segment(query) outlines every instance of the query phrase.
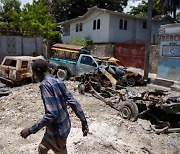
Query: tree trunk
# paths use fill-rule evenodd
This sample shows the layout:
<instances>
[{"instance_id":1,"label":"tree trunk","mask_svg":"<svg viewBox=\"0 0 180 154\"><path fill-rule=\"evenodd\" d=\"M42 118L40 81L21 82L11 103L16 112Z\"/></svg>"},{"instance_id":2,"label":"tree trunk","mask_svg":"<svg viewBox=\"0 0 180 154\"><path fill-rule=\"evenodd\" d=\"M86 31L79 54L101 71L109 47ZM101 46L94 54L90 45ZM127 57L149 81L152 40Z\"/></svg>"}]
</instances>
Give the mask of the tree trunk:
<instances>
[{"instance_id":1,"label":"tree trunk","mask_svg":"<svg viewBox=\"0 0 180 154\"><path fill-rule=\"evenodd\" d=\"M152 20L152 6L153 0L148 0L148 10L147 23L146 38L146 43L145 56L144 71L144 81L148 82L146 81L148 81L149 69L149 62L150 52L151 40L151 36Z\"/></svg>"},{"instance_id":2,"label":"tree trunk","mask_svg":"<svg viewBox=\"0 0 180 154\"><path fill-rule=\"evenodd\" d=\"M175 21L176 19L176 3L174 3L173 8L173 17Z\"/></svg>"}]
</instances>

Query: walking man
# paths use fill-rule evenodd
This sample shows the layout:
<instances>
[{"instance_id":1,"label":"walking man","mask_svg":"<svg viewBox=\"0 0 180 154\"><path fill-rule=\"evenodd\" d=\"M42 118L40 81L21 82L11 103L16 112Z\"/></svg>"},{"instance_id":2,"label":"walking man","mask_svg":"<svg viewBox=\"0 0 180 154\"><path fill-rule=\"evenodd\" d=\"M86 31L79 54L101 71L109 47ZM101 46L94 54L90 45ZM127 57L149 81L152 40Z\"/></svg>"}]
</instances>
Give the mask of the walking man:
<instances>
[{"instance_id":1,"label":"walking man","mask_svg":"<svg viewBox=\"0 0 180 154\"><path fill-rule=\"evenodd\" d=\"M46 130L43 138L38 148L38 153L41 154L47 154L50 149L56 154L67 154L66 143L67 138L70 131L71 124L70 123L69 115L67 109L67 105L69 105L75 113L80 120L82 124L82 128L83 136L87 136L88 131L88 127L86 119L83 111L80 104L76 101L72 95L67 89L63 82L63 81L60 80L55 78L49 73L48 69L48 64L46 61L42 60L36 60L32 65L33 74L34 74L39 81L41 81L40 88L43 101L45 110L45 114L44 114L43 118L38 121L33 125L29 128L26 128L21 131L21 136L26 139L30 134L34 134L39 131L39 130L45 126L46 126Z\"/></svg>"}]
</instances>

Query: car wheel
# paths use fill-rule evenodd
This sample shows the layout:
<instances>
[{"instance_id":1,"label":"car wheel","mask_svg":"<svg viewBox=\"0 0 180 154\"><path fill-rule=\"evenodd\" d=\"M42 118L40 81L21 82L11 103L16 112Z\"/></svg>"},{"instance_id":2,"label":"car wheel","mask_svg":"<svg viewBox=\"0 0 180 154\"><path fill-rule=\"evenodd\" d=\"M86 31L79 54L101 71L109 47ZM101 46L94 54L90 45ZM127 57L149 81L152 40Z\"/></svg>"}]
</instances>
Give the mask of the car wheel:
<instances>
[{"instance_id":1,"label":"car wheel","mask_svg":"<svg viewBox=\"0 0 180 154\"><path fill-rule=\"evenodd\" d=\"M120 107L120 114L123 119L126 119L132 121L136 121L138 117L138 111L139 113L137 105L132 101L125 101Z\"/></svg>"},{"instance_id":2,"label":"car wheel","mask_svg":"<svg viewBox=\"0 0 180 154\"><path fill-rule=\"evenodd\" d=\"M68 76L67 71L62 69L59 69L57 72L57 77L61 80L66 80Z\"/></svg>"},{"instance_id":3,"label":"car wheel","mask_svg":"<svg viewBox=\"0 0 180 154\"><path fill-rule=\"evenodd\" d=\"M21 86L29 84L33 82L31 78L25 78L27 79L23 79L20 84Z\"/></svg>"},{"instance_id":4,"label":"car wheel","mask_svg":"<svg viewBox=\"0 0 180 154\"><path fill-rule=\"evenodd\" d=\"M135 79L131 77L129 78L127 78L126 81L127 85L130 86L134 86L136 83Z\"/></svg>"}]
</instances>

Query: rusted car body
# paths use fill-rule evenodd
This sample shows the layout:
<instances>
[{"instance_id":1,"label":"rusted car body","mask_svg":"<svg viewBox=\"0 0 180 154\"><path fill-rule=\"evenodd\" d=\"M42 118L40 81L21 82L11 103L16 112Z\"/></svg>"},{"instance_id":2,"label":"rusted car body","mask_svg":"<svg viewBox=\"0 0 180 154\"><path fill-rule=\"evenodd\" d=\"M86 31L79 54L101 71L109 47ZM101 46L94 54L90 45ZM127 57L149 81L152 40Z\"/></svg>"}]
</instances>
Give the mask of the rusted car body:
<instances>
[{"instance_id":1,"label":"rusted car body","mask_svg":"<svg viewBox=\"0 0 180 154\"><path fill-rule=\"evenodd\" d=\"M6 56L3 60L0 66L0 80L3 82L14 85L17 84L23 84L28 82L32 82L32 70L31 65L33 62L34 61L38 59L43 59L44 61L44 57L42 56L33 57L29 56Z\"/></svg>"},{"instance_id":2,"label":"rusted car body","mask_svg":"<svg viewBox=\"0 0 180 154\"><path fill-rule=\"evenodd\" d=\"M122 73L120 76L118 73L114 73L113 77L114 76L119 82L124 82L124 81L126 82L128 86L134 86L135 84L138 85L143 85L145 84L144 81L143 77L139 73L133 72L129 70L117 59L113 57L98 57L94 56L93 58L96 60L99 65L103 65L111 67L115 72L119 71L124 72L123 79L122 77Z\"/></svg>"}]
</instances>

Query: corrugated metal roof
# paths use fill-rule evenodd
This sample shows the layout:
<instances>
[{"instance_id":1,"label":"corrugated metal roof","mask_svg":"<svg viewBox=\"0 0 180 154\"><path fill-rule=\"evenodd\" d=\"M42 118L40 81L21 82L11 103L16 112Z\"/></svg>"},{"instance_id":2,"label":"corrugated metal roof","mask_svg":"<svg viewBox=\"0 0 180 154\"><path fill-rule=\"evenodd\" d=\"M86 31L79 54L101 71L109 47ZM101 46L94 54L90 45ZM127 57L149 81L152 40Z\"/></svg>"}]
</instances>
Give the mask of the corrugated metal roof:
<instances>
[{"instance_id":1,"label":"corrugated metal roof","mask_svg":"<svg viewBox=\"0 0 180 154\"><path fill-rule=\"evenodd\" d=\"M51 47L54 48L59 48L64 49L77 50L77 51L83 48L83 46L79 46L67 44L62 44L58 43L56 44L55 44Z\"/></svg>"}]
</instances>

